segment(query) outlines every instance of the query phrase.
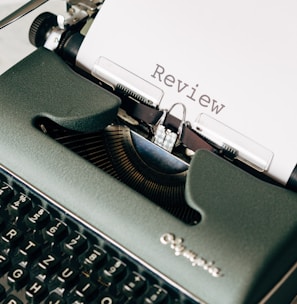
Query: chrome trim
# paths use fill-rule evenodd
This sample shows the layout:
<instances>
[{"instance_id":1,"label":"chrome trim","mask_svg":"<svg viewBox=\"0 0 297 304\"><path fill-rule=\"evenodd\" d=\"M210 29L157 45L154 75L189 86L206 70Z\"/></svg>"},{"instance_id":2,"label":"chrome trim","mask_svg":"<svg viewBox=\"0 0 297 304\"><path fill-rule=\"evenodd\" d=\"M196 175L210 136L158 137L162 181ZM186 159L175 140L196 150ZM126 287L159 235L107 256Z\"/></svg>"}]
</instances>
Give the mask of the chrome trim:
<instances>
[{"instance_id":1,"label":"chrome trim","mask_svg":"<svg viewBox=\"0 0 297 304\"><path fill-rule=\"evenodd\" d=\"M268 300L272 299L273 295L277 292L290 276L296 271L297 271L297 261L288 271L280 280L268 293L259 303L259 304L263 304L267 303Z\"/></svg>"}]
</instances>

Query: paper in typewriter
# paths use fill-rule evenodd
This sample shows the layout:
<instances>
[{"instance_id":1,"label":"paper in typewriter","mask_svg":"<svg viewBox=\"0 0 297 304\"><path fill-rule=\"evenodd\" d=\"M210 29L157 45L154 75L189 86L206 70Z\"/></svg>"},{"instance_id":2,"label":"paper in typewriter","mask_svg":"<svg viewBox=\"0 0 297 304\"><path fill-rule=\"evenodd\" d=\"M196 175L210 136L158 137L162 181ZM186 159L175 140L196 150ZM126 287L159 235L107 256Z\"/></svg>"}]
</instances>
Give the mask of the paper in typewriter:
<instances>
[{"instance_id":1,"label":"paper in typewriter","mask_svg":"<svg viewBox=\"0 0 297 304\"><path fill-rule=\"evenodd\" d=\"M194 128L199 127L201 133L218 143L224 143L238 150L250 162L260 170L265 172L285 184L296 164L297 153L296 126L297 92L297 21L296 16L297 2L292 0L285 1L275 0L252 1L239 2L235 0L215 1L188 0L183 2L175 0L128 0L122 1L106 0L89 31L79 52L77 60L79 65L100 79L100 73L106 74L103 78L117 81L132 82L132 87L138 86L139 90L151 95L151 101L161 109L169 109L173 103L183 103L187 110L186 117ZM174 112L175 116L180 117L182 113Z\"/></svg>"}]
</instances>

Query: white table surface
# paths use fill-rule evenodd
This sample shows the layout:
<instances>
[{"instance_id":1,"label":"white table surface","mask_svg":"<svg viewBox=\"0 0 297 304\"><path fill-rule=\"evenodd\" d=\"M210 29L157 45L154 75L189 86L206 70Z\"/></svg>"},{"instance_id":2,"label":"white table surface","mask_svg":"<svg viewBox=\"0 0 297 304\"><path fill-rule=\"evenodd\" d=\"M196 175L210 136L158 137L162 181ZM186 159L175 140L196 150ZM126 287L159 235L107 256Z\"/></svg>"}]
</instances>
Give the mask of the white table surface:
<instances>
[{"instance_id":1,"label":"white table surface","mask_svg":"<svg viewBox=\"0 0 297 304\"><path fill-rule=\"evenodd\" d=\"M49 0L49 1L24 17L10 25L7 26L0 31L0 75L10 67L33 51L34 51L35 47L30 44L28 37L28 33L30 26L35 18L41 13L47 11L57 14L61 14L65 15L66 11L66 0ZM27 2L29 0L0 0L0 19L2 19L6 16Z\"/></svg>"}]
</instances>

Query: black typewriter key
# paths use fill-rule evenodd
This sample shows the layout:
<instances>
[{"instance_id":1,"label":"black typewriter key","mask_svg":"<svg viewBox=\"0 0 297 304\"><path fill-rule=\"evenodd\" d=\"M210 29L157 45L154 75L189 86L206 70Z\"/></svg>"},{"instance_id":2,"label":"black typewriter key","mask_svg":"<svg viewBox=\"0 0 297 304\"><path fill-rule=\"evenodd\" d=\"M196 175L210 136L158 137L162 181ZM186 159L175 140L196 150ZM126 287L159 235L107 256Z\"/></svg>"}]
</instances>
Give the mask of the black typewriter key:
<instances>
[{"instance_id":1,"label":"black typewriter key","mask_svg":"<svg viewBox=\"0 0 297 304\"><path fill-rule=\"evenodd\" d=\"M14 191L13 193L13 188L11 186L4 182L0 182L0 202L1 206L3 204L6 206L11 198L13 197Z\"/></svg>"},{"instance_id":2,"label":"black typewriter key","mask_svg":"<svg viewBox=\"0 0 297 304\"><path fill-rule=\"evenodd\" d=\"M103 275L106 280L110 282L118 282L123 278L126 273L127 268L125 263L124 263L120 260L114 257L110 259L110 260L106 265L104 268Z\"/></svg>"},{"instance_id":3,"label":"black typewriter key","mask_svg":"<svg viewBox=\"0 0 297 304\"><path fill-rule=\"evenodd\" d=\"M55 219L49 223L46 227L44 233L44 238L49 241L52 242L59 242L61 241L67 236L68 232L67 225L63 222L58 219Z\"/></svg>"},{"instance_id":4,"label":"black typewriter key","mask_svg":"<svg viewBox=\"0 0 297 304\"><path fill-rule=\"evenodd\" d=\"M44 303L47 304L64 304L66 303L63 299L62 297L55 293L53 293L49 295L47 299L46 299Z\"/></svg>"},{"instance_id":5,"label":"black typewriter key","mask_svg":"<svg viewBox=\"0 0 297 304\"><path fill-rule=\"evenodd\" d=\"M64 252L70 255L79 255L84 252L87 248L88 247L88 243L86 237L81 234L77 232L72 232L65 240L63 244L63 248Z\"/></svg>"},{"instance_id":6,"label":"black typewriter key","mask_svg":"<svg viewBox=\"0 0 297 304\"><path fill-rule=\"evenodd\" d=\"M0 216L0 231L1 231L5 228L6 224L4 217Z\"/></svg>"},{"instance_id":7,"label":"black typewriter key","mask_svg":"<svg viewBox=\"0 0 297 304\"><path fill-rule=\"evenodd\" d=\"M2 304L23 304L23 301L22 301L17 297L13 295L9 295Z\"/></svg>"},{"instance_id":8,"label":"black typewriter key","mask_svg":"<svg viewBox=\"0 0 297 304\"><path fill-rule=\"evenodd\" d=\"M94 299L98 294L98 286L89 279L90 278L83 277L80 281L76 288L75 292L80 299L86 301L90 301Z\"/></svg>"},{"instance_id":9,"label":"black typewriter key","mask_svg":"<svg viewBox=\"0 0 297 304\"><path fill-rule=\"evenodd\" d=\"M25 260L30 262L34 260L41 252L41 248L40 244L39 244L32 239L29 238L21 243L19 250L20 254L25 258Z\"/></svg>"},{"instance_id":10,"label":"black typewriter key","mask_svg":"<svg viewBox=\"0 0 297 304\"><path fill-rule=\"evenodd\" d=\"M12 200L8 205L8 209L11 215L18 216L23 216L29 212L32 207L32 202L30 198L24 194L22 193L18 193L20 194L15 195Z\"/></svg>"},{"instance_id":11,"label":"black typewriter key","mask_svg":"<svg viewBox=\"0 0 297 304\"><path fill-rule=\"evenodd\" d=\"M123 291L125 295L129 298L132 297L136 297L142 293L145 289L147 284L145 278L139 274L135 272L133 272L128 276L127 280L125 280L123 287Z\"/></svg>"},{"instance_id":12,"label":"black typewriter key","mask_svg":"<svg viewBox=\"0 0 297 304\"><path fill-rule=\"evenodd\" d=\"M12 187L0 180L0 304L36 304L89 304L93 303L106 304L138 303L151 304L188 303L176 293L172 294L166 282L161 283L162 279L153 274L147 277L143 275L146 271L144 266L132 261L133 257L127 257L126 253L117 248L81 222L76 218L72 218L70 214L59 208L58 204L53 204L40 194L32 191L15 178L6 174L5 181L10 181L16 186ZM156 282L161 282L157 285L152 285Z\"/></svg>"},{"instance_id":13,"label":"black typewriter key","mask_svg":"<svg viewBox=\"0 0 297 304\"><path fill-rule=\"evenodd\" d=\"M6 297L6 292L5 288L1 283L0 286L0 301L4 300Z\"/></svg>"},{"instance_id":14,"label":"black typewriter key","mask_svg":"<svg viewBox=\"0 0 297 304\"><path fill-rule=\"evenodd\" d=\"M159 304L168 303L168 294L166 290L157 285L153 285L148 291L148 292L145 297L145 303L150 304Z\"/></svg>"},{"instance_id":15,"label":"black typewriter key","mask_svg":"<svg viewBox=\"0 0 297 304\"><path fill-rule=\"evenodd\" d=\"M85 267L90 270L94 270L99 268L104 262L106 259L107 255L106 251L95 245L88 250L84 258L84 260L83 262Z\"/></svg>"},{"instance_id":16,"label":"black typewriter key","mask_svg":"<svg viewBox=\"0 0 297 304\"><path fill-rule=\"evenodd\" d=\"M8 246L13 248L15 246L19 244L19 243L23 238L23 234L21 230L16 227L12 225L11 225L5 229L2 233L1 237L2 239Z\"/></svg>"},{"instance_id":17,"label":"black typewriter key","mask_svg":"<svg viewBox=\"0 0 297 304\"><path fill-rule=\"evenodd\" d=\"M53 253L49 253L42 256L38 263L38 266L41 272L46 275L50 275L57 271L59 268L61 264L61 257Z\"/></svg>"},{"instance_id":18,"label":"black typewriter key","mask_svg":"<svg viewBox=\"0 0 297 304\"><path fill-rule=\"evenodd\" d=\"M33 229L35 230L44 228L48 223L50 220L50 216L49 212L42 207L40 206L36 206L27 214L26 219L26 223L28 227Z\"/></svg>"},{"instance_id":19,"label":"black typewriter key","mask_svg":"<svg viewBox=\"0 0 297 304\"><path fill-rule=\"evenodd\" d=\"M70 265L66 265L59 270L57 278L58 281L60 286L64 288L71 288L75 285L79 275L79 273L76 266Z\"/></svg>"},{"instance_id":20,"label":"black typewriter key","mask_svg":"<svg viewBox=\"0 0 297 304\"><path fill-rule=\"evenodd\" d=\"M19 265L17 265L10 269L10 270L7 277L9 284L13 286L17 291L26 285L29 278L29 274L28 270Z\"/></svg>"},{"instance_id":21,"label":"black typewriter key","mask_svg":"<svg viewBox=\"0 0 297 304\"><path fill-rule=\"evenodd\" d=\"M104 294L99 295L98 299L96 299L97 302L95 303L112 304L117 304L126 303L121 300L123 299L118 299L118 298L107 293L102 293Z\"/></svg>"},{"instance_id":22,"label":"black typewriter key","mask_svg":"<svg viewBox=\"0 0 297 304\"><path fill-rule=\"evenodd\" d=\"M10 258L6 255L2 253L0 253L0 276L4 274L8 271L9 271L11 264Z\"/></svg>"},{"instance_id":23,"label":"black typewriter key","mask_svg":"<svg viewBox=\"0 0 297 304\"><path fill-rule=\"evenodd\" d=\"M42 282L37 279L35 279L27 285L26 290L26 298L32 303L39 303L46 297L48 293L47 288Z\"/></svg>"}]
</instances>

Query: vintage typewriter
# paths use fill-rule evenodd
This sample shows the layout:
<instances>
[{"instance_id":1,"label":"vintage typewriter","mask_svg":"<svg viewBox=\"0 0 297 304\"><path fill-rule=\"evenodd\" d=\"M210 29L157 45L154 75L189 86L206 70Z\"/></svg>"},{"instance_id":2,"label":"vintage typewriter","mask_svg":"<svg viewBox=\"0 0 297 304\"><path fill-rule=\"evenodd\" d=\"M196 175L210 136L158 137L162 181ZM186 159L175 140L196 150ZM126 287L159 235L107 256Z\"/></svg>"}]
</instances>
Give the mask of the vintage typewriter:
<instances>
[{"instance_id":1,"label":"vintage typewriter","mask_svg":"<svg viewBox=\"0 0 297 304\"><path fill-rule=\"evenodd\" d=\"M175 32L183 22L175 19L177 10L183 16L183 5L205 23L210 12L221 11L201 2L156 1L68 0L64 16L43 11L32 23L28 37L37 50L0 76L0 285L0 303L98 303L102 304L123 303L177 303L240 304L265 303L297 303L297 213L296 170L291 166L293 149L287 149L290 176L286 177L275 169L278 153L267 149L207 115L201 115L193 120L187 102L194 98L206 112L208 107L217 112L231 106L219 103L208 94L198 95L198 87L165 72L165 66L159 62L151 69L150 82L120 65L119 61L135 57L133 50L141 52L143 39L151 39L147 28L153 27L155 36L162 21L166 32L170 30L178 37L184 32ZM26 5L0 23L1 28L47 1L29 1ZM171 105L159 101L165 99L161 83L166 90L177 85L178 94L188 91ZM121 34L128 27L141 29L143 36L136 42ZM274 129L274 140L282 149L285 144ZM289 121L281 113L277 128ZM208 67L204 71L206 88L210 89L206 80L216 76L206 74ZM179 49L180 40L175 46L182 57L184 48ZM171 60L173 55L166 49L164 53ZM135 60L135 70L140 69L139 60ZM172 39L164 42L171 46ZM187 16L190 23L194 20Z\"/></svg>"}]
</instances>

